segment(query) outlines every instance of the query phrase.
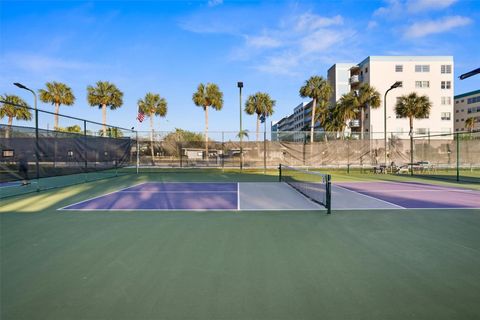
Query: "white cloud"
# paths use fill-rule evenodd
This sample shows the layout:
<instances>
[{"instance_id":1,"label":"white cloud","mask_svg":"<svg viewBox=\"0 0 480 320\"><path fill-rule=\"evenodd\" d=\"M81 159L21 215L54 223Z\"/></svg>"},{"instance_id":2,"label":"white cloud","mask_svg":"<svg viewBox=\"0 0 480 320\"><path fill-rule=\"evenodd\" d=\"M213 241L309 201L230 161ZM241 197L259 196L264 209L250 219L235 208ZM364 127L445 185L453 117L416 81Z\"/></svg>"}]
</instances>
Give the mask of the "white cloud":
<instances>
[{"instance_id":1,"label":"white cloud","mask_svg":"<svg viewBox=\"0 0 480 320\"><path fill-rule=\"evenodd\" d=\"M392 18L404 17L406 11L413 14L423 12L429 10L429 11L436 10L441 10L447 8L459 0L385 0L386 5L381 7L374 11L373 16L383 16L387 17Z\"/></svg>"},{"instance_id":2,"label":"white cloud","mask_svg":"<svg viewBox=\"0 0 480 320\"><path fill-rule=\"evenodd\" d=\"M295 31L301 31L316 30L316 29L335 25L339 25L343 24L343 20L342 16L338 15L331 17L324 17L310 13L306 13L301 15L296 18Z\"/></svg>"},{"instance_id":3,"label":"white cloud","mask_svg":"<svg viewBox=\"0 0 480 320\"><path fill-rule=\"evenodd\" d=\"M409 11L412 12L418 12L428 10L437 10L444 9L450 6L456 2L458 1L456 0L408 0L406 4Z\"/></svg>"},{"instance_id":4,"label":"white cloud","mask_svg":"<svg viewBox=\"0 0 480 320\"><path fill-rule=\"evenodd\" d=\"M269 36L246 36L246 42L247 46L251 47L262 48L274 48L282 46L282 41Z\"/></svg>"},{"instance_id":5,"label":"white cloud","mask_svg":"<svg viewBox=\"0 0 480 320\"><path fill-rule=\"evenodd\" d=\"M301 57L295 53L288 52L268 57L264 63L256 66L257 70L267 73L285 75L294 75L298 73L294 71L299 65L300 59Z\"/></svg>"},{"instance_id":6,"label":"white cloud","mask_svg":"<svg viewBox=\"0 0 480 320\"><path fill-rule=\"evenodd\" d=\"M381 7L375 10L373 14L375 16L396 16L401 12L403 11L403 5L401 1L397 0L386 0L387 5L383 7Z\"/></svg>"},{"instance_id":7,"label":"white cloud","mask_svg":"<svg viewBox=\"0 0 480 320\"><path fill-rule=\"evenodd\" d=\"M341 31L326 29L320 29L315 32L308 35L302 38L300 44L303 52L308 53L322 52L331 48L338 44L343 42L347 38L353 34L353 32L345 31Z\"/></svg>"},{"instance_id":8,"label":"white cloud","mask_svg":"<svg viewBox=\"0 0 480 320\"><path fill-rule=\"evenodd\" d=\"M434 20L419 22L417 22L408 27L405 33L405 37L410 38L418 38L433 34L446 32L452 29L468 25L472 23L472 21L470 18L459 16L450 16L438 20Z\"/></svg>"},{"instance_id":9,"label":"white cloud","mask_svg":"<svg viewBox=\"0 0 480 320\"><path fill-rule=\"evenodd\" d=\"M372 20L368 22L367 29L373 29L377 27L378 27L378 22L377 22L373 20Z\"/></svg>"},{"instance_id":10,"label":"white cloud","mask_svg":"<svg viewBox=\"0 0 480 320\"><path fill-rule=\"evenodd\" d=\"M208 2L208 6L212 7L215 6L223 4L223 0L209 0Z\"/></svg>"}]
</instances>

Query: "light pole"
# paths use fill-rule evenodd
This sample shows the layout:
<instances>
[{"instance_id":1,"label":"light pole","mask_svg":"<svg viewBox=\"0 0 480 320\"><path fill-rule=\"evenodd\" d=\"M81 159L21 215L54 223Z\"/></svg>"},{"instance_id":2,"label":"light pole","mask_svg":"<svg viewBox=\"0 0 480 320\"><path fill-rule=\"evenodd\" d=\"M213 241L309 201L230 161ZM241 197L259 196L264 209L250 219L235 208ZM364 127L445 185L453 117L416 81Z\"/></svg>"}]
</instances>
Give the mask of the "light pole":
<instances>
[{"instance_id":1,"label":"light pole","mask_svg":"<svg viewBox=\"0 0 480 320\"><path fill-rule=\"evenodd\" d=\"M34 98L35 119L35 141L36 146L35 151L36 172L37 186L37 191L39 191L39 144L38 140L39 136L38 127L38 116L37 101L37 97L35 92L31 89L27 87L20 83L15 82L17 83L12 83L16 86L22 89L29 91L33 94Z\"/></svg>"},{"instance_id":2,"label":"light pole","mask_svg":"<svg viewBox=\"0 0 480 320\"><path fill-rule=\"evenodd\" d=\"M237 86L239 89L239 118L240 124L239 122L240 130L239 134L240 136L240 169L243 170L243 138L242 119L242 94L243 82L237 82Z\"/></svg>"},{"instance_id":3,"label":"light pole","mask_svg":"<svg viewBox=\"0 0 480 320\"><path fill-rule=\"evenodd\" d=\"M389 91L399 87L403 84L401 83L403 82L397 81L385 92L384 99L384 156L385 174L387 171L387 105L386 101L387 95Z\"/></svg>"}]
</instances>

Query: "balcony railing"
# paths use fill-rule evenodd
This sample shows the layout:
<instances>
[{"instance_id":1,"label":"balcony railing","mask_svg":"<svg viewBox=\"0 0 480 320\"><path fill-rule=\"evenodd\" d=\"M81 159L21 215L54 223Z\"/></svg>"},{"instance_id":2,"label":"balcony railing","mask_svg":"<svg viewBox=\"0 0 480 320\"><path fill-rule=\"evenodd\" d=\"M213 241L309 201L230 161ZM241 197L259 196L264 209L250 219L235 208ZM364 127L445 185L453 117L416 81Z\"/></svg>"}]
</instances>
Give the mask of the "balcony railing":
<instances>
[{"instance_id":1,"label":"balcony railing","mask_svg":"<svg viewBox=\"0 0 480 320\"><path fill-rule=\"evenodd\" d=\"M351 84L356 84L362 81L363 81L363 77L360 75L354 75L350 77L349 82Z\"/></svg>"},{"instance_id":2,"label":"balcony railing","mask_svg":"<svg viewBox=\"0 0 480 320\"><path fill-rule=\"evenodd\" d=\"M349 127L352 128L356 128L360 127L360 120L356 119L357 120L351 120L349 123Z\"/></svg>"}]
</instances>

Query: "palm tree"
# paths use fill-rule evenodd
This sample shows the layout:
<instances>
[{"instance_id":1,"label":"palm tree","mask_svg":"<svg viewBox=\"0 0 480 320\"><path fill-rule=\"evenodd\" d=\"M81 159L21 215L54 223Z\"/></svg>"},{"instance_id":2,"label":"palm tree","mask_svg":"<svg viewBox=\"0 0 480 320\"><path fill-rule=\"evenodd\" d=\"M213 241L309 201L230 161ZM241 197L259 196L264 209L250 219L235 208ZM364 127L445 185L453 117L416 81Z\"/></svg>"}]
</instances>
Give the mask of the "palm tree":
<instances>
[{"instance_id":1,"label":"palm tree","mask_svg":"<svg viewBox=\"0 0 480 320\"><path fill-rule=\"evenodd\" d=\"M13 119L20 120L31 120L32 116L29 109L29 105L22 99L15 95L11 95L5 94L0 97L1 102L0 105L0 118L8 117L8 127L5 134L5 137L8 138L10 137L10 133L13 122Z\"/></svg>"},{"instance_id":2,"label":"palm tree","mask_svg":"<svg viewBox=\"0 0 480 320\"><path fill-rule=\"evenodd\" d=\"M217 85L213 83L207 83L206 85L201 82L198 86L197 91L193 94L192 99L195 105L203 108L205 115L205 145L206 157L208 160L208 107L211 107L218 111L222 109L223 105L223 94Z\"/></svg>"},{"instance_id":3,"label":"palm tree","mask_svg":"<svg viewBox=\"0 0 480 320\"><path fill-rule=\"evenodd\" d=\"M414 92L407 95L404 95L399 98L395 107L395 111L397 116L401 118L408 118L409 120L410 132L409 130L410 140L410 145L411 167L411 172L413 175L413 119L420 119L428 117L432 104L427 96L420 96Z\"/></svg>"},{"instance_id":4,"label":"palm tree","mask_svg":"<svg viewBox=\"0 0 480 320\"><path fill-rule=\"evenodd\" d=\"M165 117L167 113L167 101L158 94L150 93L150 92L146 94L144 99L139 99L137 103L140 111L144 113L146 116L150 117L150 124L151 132L150 136L152 161L154 160L154 125L153 121L155 116Z\"/></svg>"},{"instance_id":5,"label":"palm tree","mask_svg":"<svg viewBox=\"0 0 480 320\"><path fill-rule=\"evenodd\" d=\"M371 86L367 83L363 83L360 87L356 95L356 99L354 101L354 105L360 109L361 116L360 118L360 122L361 140L364 136L364 126L365 110L369 107L373 109L379 108L381 104L381 99L380 94L375 88Z\"/></svg>"},{"instance_id":6,"label":"palm tree","mask_svg":"<svg viewBox=\"0 0 480 320\"><path fill-rule=\"evenodd\" d=\"M344 137L344 132L347 125L350 126L349 122L357 117L358 109L356 106L356 97L352 91L348 93L343 95L339 100L336 105L337 113L338 120L345 124L342 128L342 137Z\"/></svg>"},{"instance_id":7,"label":"palm tree","mask_svg":"<svg viewBox=\"0 0 480 320\"><path fill-rule=\"evenodd\" d=\"M123 102L123 93L113 84L107 81L99 81L96 83L96 87L90 86L87 87L87 98L88 102L92 107L97 106L102 109L102 118L103 128L102 126L103 135L107 136L106 121L107 106L110 110L114 110L122 106Z\"/></svg>"},{"instance_id":8,"label":"palm tree","mask_svg":"<svg viewBox=\"0 0 480 320\"><path fill-rule=\"evenodd\" d=\"M313 99L313 102L311 114L310 140L312 144L314 140L314 129L316 118L316 107L318 102L321 110L328 108L328 102L332 93L332 88L326 80L320 76L313 76L306 80L304 86L301 87L299 91L301 98L309 98Z\"/></svg>"},{"instance_id":9,"label":"palm tree","mask_svg":"<svg viewBox=\"0 0 480 320\"><path fill-rule=\"evenodd\" d=\"M476 119L474 117L470 117L465 120L465 125L466 129L468 129L470 133L473 132L474 126L475 128Z\"/></svg>"},{"instance_id":10,"label":"palm tree","mask_svg":"<svg viewBox=\"0 0 480 320\"><path fill-rule=\"evenodd\" d=\"M249 96L245 104L245 112L250 115L257 114L256 133L256 140L259 141L259 136L260 124L261 116L267 117L272 115L274 111L273 109L277 101L271 99L268 93L257 92L253 95Z\"/></svg>"},{"instance_id":11,"label":"palm tree","mask_svg":"<svg viewBox=\"0 0 480 320\"><path fill-rule=\"evenodd\" d=\"M39 98L42 102L46 103L50 103L55 106L54 124L54 128L56 131L59 126L59 116L58 116L60 105L66 105L70 106L74 104L75 98L70 87L63 83L57 82L46 82L46 89L39 89Z\"/></svg>"}]
</instances>

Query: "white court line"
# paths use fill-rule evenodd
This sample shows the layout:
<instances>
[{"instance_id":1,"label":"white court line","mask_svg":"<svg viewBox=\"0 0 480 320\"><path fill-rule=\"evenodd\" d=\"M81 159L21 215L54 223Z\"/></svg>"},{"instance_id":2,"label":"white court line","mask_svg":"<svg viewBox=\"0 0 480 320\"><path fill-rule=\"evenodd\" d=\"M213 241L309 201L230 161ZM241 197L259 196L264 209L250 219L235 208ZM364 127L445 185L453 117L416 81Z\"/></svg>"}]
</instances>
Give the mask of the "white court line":
<instances>
[{"instance_id":1,"label":"white court line","mask_svg":"<svg viewBox=\"0 0 480 320\"><path fill-rule=\"evenodd\" d=\"M194 194L203 193L216 193L214 194L221 193L233 193L238 192L234 190L230 191L218 191L214 190L210 191L153 191L145 190L133 191L125 190L123 191L118 191L116 192L123 193L183 193L187 194L190 193Z\"/></svg>"},{"instance_id":2,"label":"white court line","mask_svg":"<svg viewBox=\"0 0 480 320\"><path fill-rule=\"evenodd\" d=\"M472 190L464 189L465 190L457 189L440 189L422 190L406 189L396 190L376 189L370 189L363 191L366 192L384 192L388 193L403 192L412 192L416 193L417 192L455 192L468 193L472 193L474 194L478 192L476 192Z\"/></svg>"},{"instance_id":3,"label":"white court line","mask_svg":"<svg viewBox=\"0 0 480 320\"><path fill-rule=\"evenodd\" d=\"M385 203L399 208L400 209L406 209L406 208L399 205L397 205L393 203L367 195L361 193L353 190L347 189L349 188L342 187L338 185L334 185L335 187L346 190L350 192L356 193L364 197L368 198Z\"/></svg>"},{"instance_id":4,"label":"white court line","mask_svg":"<svg viewBox=\"0 0 480 320\"><path fill-rule=\"evenodd\" d=\"M73 209L65 209L68 207L83 203L88 201L100 198L104 196L110 195L121 191L124 190L131 188L131 187L126 187L128 188L124 188L114 191L94 197L78 202L62 207L57 209L57 211L62 211L71 210L75 210ZM132 187L135 187L143 184L146 182L142 182L133 186Z\"/></svg>"},{"instance_id":5,"label":"white court line","mask_svg":"<svg viewBox=\"0 0 480 320\"><path fill-rule=\"evenodd\" d=\"M322 208L299 209L285 208L270 208L266 209L62 209L65 211L114 211L133 212L137 211L150 212L172 211L175 212L208 212L212 211L219 212L226 211L230 212L247 211L317 211L322 210L326 211L326 209Z\"/></svg>"}]
</instances>

